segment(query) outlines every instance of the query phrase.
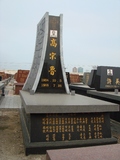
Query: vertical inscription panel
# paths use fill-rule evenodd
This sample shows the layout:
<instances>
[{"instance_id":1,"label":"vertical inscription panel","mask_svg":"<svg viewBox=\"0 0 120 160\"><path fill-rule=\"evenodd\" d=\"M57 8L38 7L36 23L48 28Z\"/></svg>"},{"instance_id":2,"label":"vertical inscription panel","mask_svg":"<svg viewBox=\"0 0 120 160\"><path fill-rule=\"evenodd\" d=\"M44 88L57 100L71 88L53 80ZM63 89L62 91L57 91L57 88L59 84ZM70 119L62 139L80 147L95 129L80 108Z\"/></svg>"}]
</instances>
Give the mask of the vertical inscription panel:
<instances>
[{"instance_id":1,"label":"vertical inscription panel","mask_svg":"<svg viewBox=\"0 0 120 160\"><path fill-rule=\"evenodd\" d=\"M37 88L37 92L50 93L65 93L65 88L63 80L62 70L60 60L60 17L54 16L49 16L49 24L48 39L46 53L45 58L41 75L39 83Z\"/></svg>"},{"instance_id":2,"label":"vertical inscription panel","mask_svg":"<svg viewBox=\"0 0 120 160\"><path fill-rule=\"evenodd\" d=\"M96 139L107 138L111 138L110 121L109 114L107 113L98 113L94 114L90 113L92 114L45 114L37 115L35 114L31 115L31 141L34 142L38 142L36 141L43 142L64 141L79 140Z\"/></svg>"}]
</instances>

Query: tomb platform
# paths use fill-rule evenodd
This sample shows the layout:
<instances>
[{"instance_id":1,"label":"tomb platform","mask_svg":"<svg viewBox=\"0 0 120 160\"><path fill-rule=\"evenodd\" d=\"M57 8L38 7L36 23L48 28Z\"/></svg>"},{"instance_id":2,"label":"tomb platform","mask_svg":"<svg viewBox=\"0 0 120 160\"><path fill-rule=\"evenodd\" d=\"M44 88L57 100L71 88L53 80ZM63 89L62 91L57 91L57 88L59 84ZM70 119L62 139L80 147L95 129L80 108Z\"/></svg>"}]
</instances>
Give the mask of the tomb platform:
<instances>
[{"instance_id":1,"label":"tomb platform","mask_svg":"<svg viewBox=\"0 0 120 160\"><path fill-rule=\"evenodd\" d=\"M25 150L25 155L34 154L46 153L46 150L53 149L74 148L76 147L91 146L117 143L117 138L111 137L110 116L110 112L119 112L119 105L85 96L76 94L62 94L40 93L36 93L32 95L27 91L20 90L21 104L22 102L20 112L21 120Z\"/></svg>"}]
</instances>

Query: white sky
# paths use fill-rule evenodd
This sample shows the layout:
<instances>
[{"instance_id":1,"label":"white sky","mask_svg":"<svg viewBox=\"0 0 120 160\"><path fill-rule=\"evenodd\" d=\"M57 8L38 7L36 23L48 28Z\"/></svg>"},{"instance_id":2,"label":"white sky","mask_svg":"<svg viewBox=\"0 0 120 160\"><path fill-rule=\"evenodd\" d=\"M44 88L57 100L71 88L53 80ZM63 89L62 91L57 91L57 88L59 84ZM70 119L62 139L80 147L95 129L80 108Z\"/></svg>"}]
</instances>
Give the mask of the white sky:
<instances>
[{"instance_id":1,"label":"white sky","mask_svg":"<svg viewBox=\"0 0 120 160\"><path fill-rule=\"evenodd\" d=\"M63 13L63 49L64 63L67 71L71 71L71 68L76 67L82 67L87 70L91 70L93 66L115 66L120 67L120 0L57 0L0 0L0 69L30 69L32 64L35 46L37 25L38 23L46 12L49 12L49 15L53 15L58 16Z\"/></svg>"}]
</instances>

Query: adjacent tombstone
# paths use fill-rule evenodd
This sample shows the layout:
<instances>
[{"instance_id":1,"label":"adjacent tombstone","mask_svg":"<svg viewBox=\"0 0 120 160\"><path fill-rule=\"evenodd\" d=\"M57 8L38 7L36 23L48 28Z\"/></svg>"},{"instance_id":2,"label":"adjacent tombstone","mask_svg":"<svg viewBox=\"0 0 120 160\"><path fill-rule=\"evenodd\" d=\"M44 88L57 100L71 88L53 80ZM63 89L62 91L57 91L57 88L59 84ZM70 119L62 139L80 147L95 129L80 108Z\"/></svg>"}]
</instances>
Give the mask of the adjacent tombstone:
<instances>
[{"instance_id":1,"label":"adjacent tombstone","mask_svg":"<svg viewBox=\"0 0 120 160\"><path fill-rule=\"evenodd\" d=\"M90 72L84 72L83 79L83 84L88 85L89 78L90 74Z\"/></svg>"},{"instance_id":2,"label":"adjacent tombstone","mask_svg":"<svg viewBox=\"0 0 120 160\"><path fill-rule=\"evenodd\" d=\"M120 67L104 66L99 66L98 65L97 70L95 78L95 89L97 90L110 91L114 91L116 89L120 90Z\"/></svg>"},{"instance_id":3,"label":"adjacent tombstone","mask_svg":"<svg viewBox=\"0 0 120 160\"><path fill-rule=\"evenodd\" d=\"M64 65L63 61L62 44L62 15L58 16L50 16L46 13L37 26L37 30L36 43L34 57L32 66L26 81L20 94L22 104L20 113L25 147L25 151L26 155L30 154L39 153L45 153L47 149L66 148L76 147L83 146L101 144L115 143L118 141L111 136L109 112L115 111L119 111L119 105L102 101L79 95L75 94L75 92L70 93Z\"/></svg>"},{"instance_id":4,"label":"adjacent tombstone","mask_svg":"<svg viewBox=\"0 0 120 160\"><path fill-rule=\"evenodd\" d=\"M70 73L70 83L74 84L75 83L80 83L80 75L78 74Z\"/></svg>"},{"instance_id":5,"label":"adjacent tombstone","mask_svg":"<svg viewBox=\"0 0 120 160\"><path fill-rule=\"evenodd\" d=\"M29 70L18 70L16 76L15 77L16 81L15 86L15 94L18 95L19 95L19 91L22 90L23 87L29 73Z\"/></svg>"},{"instance_id":6,"label":"adjacent tombstone","mask_svg":"<svg viewBox=\"0 0 120 160\"><path fill-rule=\"evenodd\" d=\"M88 86L92 88L95 88L96 78L96 74L97 70L91 70L91 71L88 82Z\"/></svg>"},{"instance_id":7,"label":"adjacent tombstone","mask_svg":"<svg viewBox=\"0 0 120 160\"><path fill-rule=\"evenodd\" d=\"M0 76L2 76L2 80L7 79L7 74L4 72L0 72Z\"/></svg>"}]
</instances>

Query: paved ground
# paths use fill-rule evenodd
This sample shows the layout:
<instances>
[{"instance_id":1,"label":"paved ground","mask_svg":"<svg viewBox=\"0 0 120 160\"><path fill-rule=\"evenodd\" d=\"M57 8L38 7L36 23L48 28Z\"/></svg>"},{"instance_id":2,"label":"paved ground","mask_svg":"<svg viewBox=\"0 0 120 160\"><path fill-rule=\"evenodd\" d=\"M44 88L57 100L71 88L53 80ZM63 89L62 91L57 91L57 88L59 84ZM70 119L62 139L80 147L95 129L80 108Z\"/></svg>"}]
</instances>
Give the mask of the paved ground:
<instances>
[{"instance_id":1,"label":"paved ground","mask_svg":"<svg viewBox=\"0 0 120 160\"><path fill-rule=\"evenodd\" d=\"M7 86L5 89L5 97L2 97L1 101L0 99L0 160L41 160L46 160L46 155L33 155L25 156L24 151L24 147L23 142L22 133L19 114L19 109L21 105L20 95L14 95L14 81L12 80ZM120 144L120 123L116 123L116 121L111 121L111 127L112 135L118 139L118 143Z\"/></svg>"},{"instance_id":2,"label":"paved ground","mask_svg":"<svg viewBox=\"0 0 120 160\"><path fill-rule=\"evenodd\" d=\"M0 106L0 108L20 108L21 107L21 103L20 96L18 95L14 95L14 82L12 79L11 82L6 86L5 91L5 96L1 97Z\"/></svg>"}]
</instances>

